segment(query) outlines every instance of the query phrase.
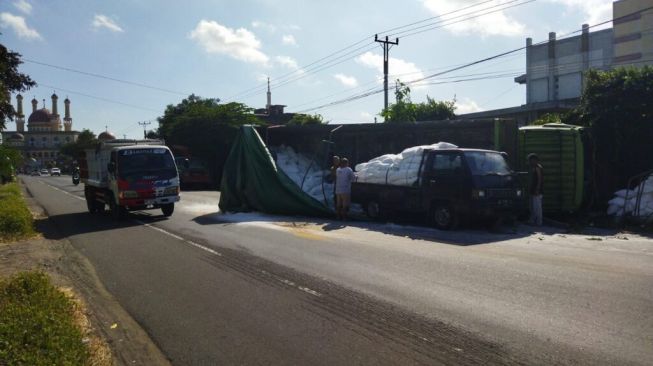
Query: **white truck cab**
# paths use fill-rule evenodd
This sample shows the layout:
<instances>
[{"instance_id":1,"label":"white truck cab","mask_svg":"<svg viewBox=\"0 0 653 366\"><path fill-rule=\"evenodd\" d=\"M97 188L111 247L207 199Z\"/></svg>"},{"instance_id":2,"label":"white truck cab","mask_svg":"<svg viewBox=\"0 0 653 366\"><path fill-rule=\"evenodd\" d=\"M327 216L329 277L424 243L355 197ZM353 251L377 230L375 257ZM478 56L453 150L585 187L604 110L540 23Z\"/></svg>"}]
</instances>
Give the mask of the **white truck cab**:
<instances>
[{"instance_id":1,"label":"white truck cab","mask_svg":"<svg viewBox=\"0 0 653 366\"><path fill-rule=\"evenodd\" d=\"M171 216L174 210L174 203L180 200L178 171L171 150L158 140L116 140L101 141L95 149L87 149L80 158L80 173L82 181L85 185L85 195L88 208L91 213L102 212L107 204L112 214L116 218L124 217L130 211L160 208L165 216Z\"/></svg>"}]
</instances>

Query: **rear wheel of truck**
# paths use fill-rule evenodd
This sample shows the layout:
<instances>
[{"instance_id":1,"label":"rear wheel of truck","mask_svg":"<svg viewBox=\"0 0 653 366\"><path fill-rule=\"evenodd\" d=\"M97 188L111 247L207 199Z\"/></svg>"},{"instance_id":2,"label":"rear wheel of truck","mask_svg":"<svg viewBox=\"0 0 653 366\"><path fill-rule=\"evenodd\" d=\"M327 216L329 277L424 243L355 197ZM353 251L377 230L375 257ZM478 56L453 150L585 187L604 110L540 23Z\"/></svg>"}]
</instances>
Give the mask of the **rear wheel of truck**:
<instances>
[{"instance_id":1,"label":"rear wheel of truck","mask_svg":"<svg viewBox=\"0 0 653 366\"><path fill-rule=\"evenodd\" d=\"M85 188L85 197L88 211L91 213L95 213L100 212L104 210L104 204L98 201L93 190L88 188Z\"/></svg>"},{"instance_id":2,"label":"rear wheel of truck","mask_svg":"<svg viewBox=\"0 0 653 366\"><path fill-rule=\"evenodd\" d=\"M114 197L111 195L107 195L107 197L109 201L109 205L111 216L115 219L121 220L122 219L126 218L127 214L127 210L123 207L118 205L115 201Z\"/></svg>"},{"instance_id":3,"label":"rear wheel of truck","mask_svg":"<svg viewBox=\"0 0 653 366\"><path fill-rule=\"evenodd\" d=\"M377 220L381 218L381 212L379 204L375 201L371 201L367 203L365 208L366 214L370 219Z\"/></svg>"},{"instance_id":4,"label":"rear wheel of truck","mask_svg":"<svg viewBox=\"0 0 653 366\"><path fill-rule=\"evenodd\" d=\"M456 227L458 223L458 216L454 209L448 204L441 203L434 205L431 215L434 226L439 229L444 230L448 230L452 229Z\"/></svg>"},{"instance_id":5,"label":"rear wheel of truck","mask_svg":"<svg viewBox=\"0 0 653 366\"><path fill-rule=\"evenodd\" d=\"M161 208L162 212L165 217L169 217L173 214L174 210L174 203L169 203L171 204L166 204L161 206Z\"/></svg>"}]
</instances>

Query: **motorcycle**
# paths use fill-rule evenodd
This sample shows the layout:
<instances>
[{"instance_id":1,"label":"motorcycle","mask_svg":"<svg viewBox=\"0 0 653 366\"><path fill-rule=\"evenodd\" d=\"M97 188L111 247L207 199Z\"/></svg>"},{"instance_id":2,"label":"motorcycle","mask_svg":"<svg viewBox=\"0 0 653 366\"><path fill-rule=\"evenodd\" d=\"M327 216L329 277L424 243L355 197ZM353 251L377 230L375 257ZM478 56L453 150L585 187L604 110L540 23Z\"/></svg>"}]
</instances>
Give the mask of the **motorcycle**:
<instances>
[{"instance_id":1,"label":"motorcycle","mask_svg":"<svg viewBox=\"0 0 653 366\"><path fill-rule=\"evenodd\" d=\"M79 169L75 169L73 172L72 177L72 182L76 187L80 182L80 174Z\"/></svg>"}]
</instances>

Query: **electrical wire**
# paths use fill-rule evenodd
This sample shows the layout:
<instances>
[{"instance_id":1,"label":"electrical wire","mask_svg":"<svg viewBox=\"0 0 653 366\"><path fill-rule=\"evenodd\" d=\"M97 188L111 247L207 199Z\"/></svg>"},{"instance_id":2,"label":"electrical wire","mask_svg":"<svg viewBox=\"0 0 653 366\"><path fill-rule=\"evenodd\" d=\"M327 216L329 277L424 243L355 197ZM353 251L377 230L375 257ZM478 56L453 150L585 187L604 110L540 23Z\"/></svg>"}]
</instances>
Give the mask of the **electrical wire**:
<instances>
[{"instance_id":1,"label":"electrical wire","mask_svg":"<svg viewBox=\"0 0 653 366\"><path fill-rule=\"evenodd\" d=\"M187 96L193 93L189 93L181 92L159 87L141 83L116 78L108 76L75 69L71 68L47 63L30 59L24 58L23 61L25 62L52 68L69 72L93 77L125 84L158 91L174 94Z\"/></svg>"}]
</instances>

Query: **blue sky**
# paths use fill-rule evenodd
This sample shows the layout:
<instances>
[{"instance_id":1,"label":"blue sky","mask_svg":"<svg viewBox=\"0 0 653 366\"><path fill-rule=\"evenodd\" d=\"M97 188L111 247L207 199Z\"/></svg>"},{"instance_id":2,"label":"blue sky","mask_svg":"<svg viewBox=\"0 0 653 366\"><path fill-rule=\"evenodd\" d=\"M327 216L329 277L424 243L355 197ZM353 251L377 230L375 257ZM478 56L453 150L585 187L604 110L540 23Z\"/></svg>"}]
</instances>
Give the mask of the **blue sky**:
<instances>
[{"instance_id":1,"label":"blue sky","mask_svg":"<svg viewBox=\"0 0 653 366\"><path fill-rule=\"evenodd\" d=\"M40 101L45 98L50 109L49 97L55 90L61 99L70 97L74 129L88 128L99 134L107 124L110 131L130 137L142 136L138 121L155 121L168 104L176 104L188 93L230 101L237 100L257 109L265 105L265 91L242 96L243 91L260 86L268 75L273 79L273 103L287 105L287 111L301 111L381 86L381 47L373 44L337 59L344 62L317 72L305 66L361 40L366 41L346 51L353 51L373 40L373 34L431 17L440 16L452 23L478 14L501 9L497 4L516 5L526 0L495 0L458 13L442 15L478 3L482 0L445 0L309 1L304 0L198 1L139 0L109 1L72 0L68 1L2 0L0 4L0 42L29 60L54 65L155 87L165 91L98 78L26 62L20 68L41 85L24 94L28 102L34 95ZM440 71L446 67L480 59L525 45L525 37L532 37L535 42L545 40L551 30L561 35L579 29L582 23L594 24L611 18L611 0L537 0L529 3L410 36L400 35L400 44L391 50L390 72L406 82ZM501 78L432 85L413 85L412 100L420 102L428 95L439 100L457 99L459 113L520 105L526 100L524 87L516 84L511 76ZM312 111L335 123L372 122L382 107L383 95L378 94L352 102ZM495 75L518 74L524 70L525 56L521 53L465 69L430 80L439 82Z\"/></svg>"}]
</instances>

